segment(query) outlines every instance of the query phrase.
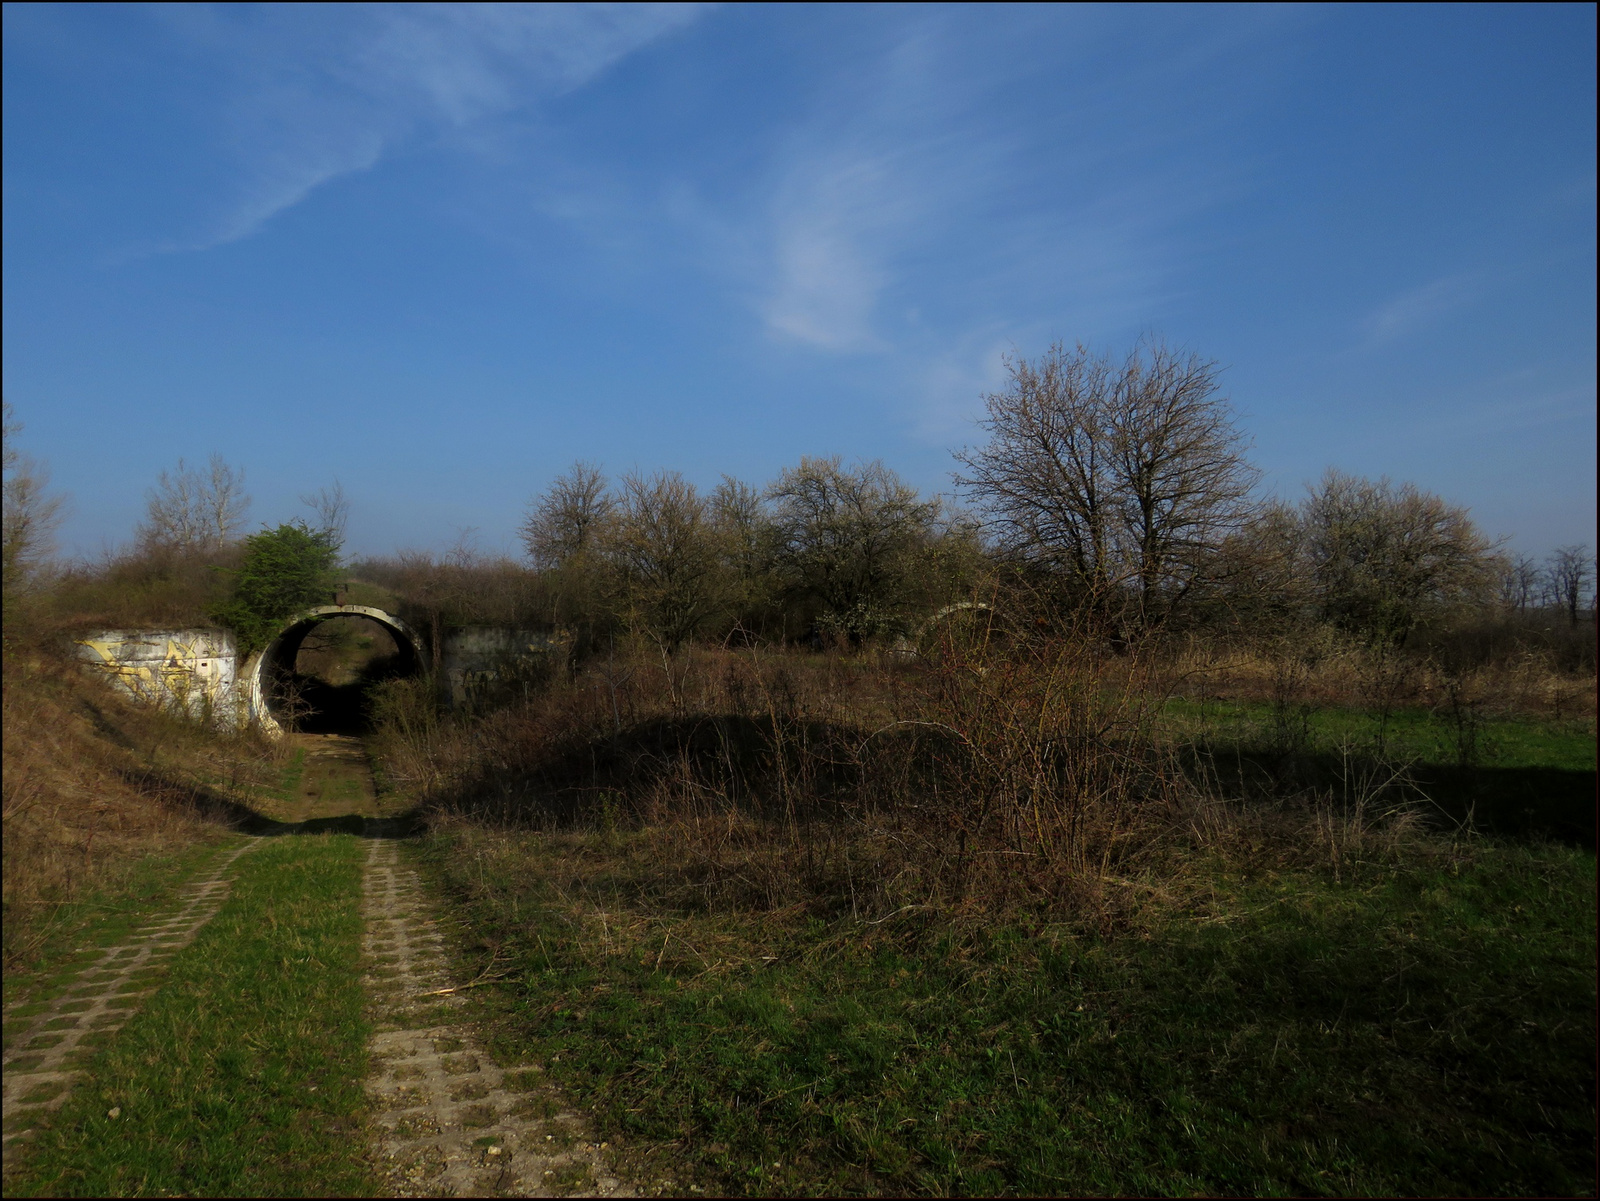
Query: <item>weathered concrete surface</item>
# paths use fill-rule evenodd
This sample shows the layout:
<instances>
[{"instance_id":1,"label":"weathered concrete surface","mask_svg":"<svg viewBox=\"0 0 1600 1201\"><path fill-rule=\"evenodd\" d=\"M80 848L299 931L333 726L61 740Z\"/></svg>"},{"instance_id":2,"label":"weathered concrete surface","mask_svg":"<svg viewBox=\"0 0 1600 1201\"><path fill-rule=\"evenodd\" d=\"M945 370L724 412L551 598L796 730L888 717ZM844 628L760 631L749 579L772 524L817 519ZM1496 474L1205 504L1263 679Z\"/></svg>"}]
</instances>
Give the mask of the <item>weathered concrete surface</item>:
<instances>
[{"instance_id":1,"label":"weathered concrete surface","mask_svg":"<svg viewBox=\"0 0 1600 1201\"><path fill-rule=\"evenodd\" d=\"M211 719L223 723L237 723L242 716L237 687L237 653L232 631L202 628L159 631L105 630L77 642L82 661L109 677L115 686L140 702L176 709L198 719Z\"/></svg>"},{"instance_id":2,"label":"weathered concrete surface","mask_svg":"<svg viewBox=\"0 0 1600 1201\"><path fill-rule=\"evenodd\" d=\"M371 606L348 604L317 606L306 610L285 622L281 631L262 651L250 656L240 672L240 687L250 720L270 736L279 738L284 732L273 711L271 700L272 679L275 674L292 671L296 655L307 633L316 625L324 621L344 616L361 616L380 623L390 631L401 653L409 656L418 668L427 660L426 643L410 626L397 616Z\"/></svg>"},{"instance_id":3,"label":"weathered concrete surface","mask_svg":"<svg viewBox=\"0 0 1600 1201\"><path fill-rule=\"evenodd\" d=\"M536 687L564 661L567 645L564 639L538 630L491 626L471 626L445 630L442 640L441 669L450 705L459 709L487 702L498 693Z\"/></svg>"},{"instance_id":4,"label":"weathered concrete surface","mask_svg":"<svg viewBox=\"0 0 1600 1201\"><path fill-rule=\"evenodd\" d=\"M230 723L249 721L274 738L285 733L276 716L273 694L274 678L290 675L304 637L319 623L343 617L365 617L385 626L415 671L439 667L439 687L451 707L469 708L537 689L564 664L569 638L540 630L492 626L453 628L442 631L437 658L426 640L399 617L368 605L338 604L312 607L286 621L275 639L239 666L233 633L220 629L103 631L78 643L83 661L112 678L120 688L139 701L179 708L197 718L208 716Z\"/></svg>"}]
</instances>

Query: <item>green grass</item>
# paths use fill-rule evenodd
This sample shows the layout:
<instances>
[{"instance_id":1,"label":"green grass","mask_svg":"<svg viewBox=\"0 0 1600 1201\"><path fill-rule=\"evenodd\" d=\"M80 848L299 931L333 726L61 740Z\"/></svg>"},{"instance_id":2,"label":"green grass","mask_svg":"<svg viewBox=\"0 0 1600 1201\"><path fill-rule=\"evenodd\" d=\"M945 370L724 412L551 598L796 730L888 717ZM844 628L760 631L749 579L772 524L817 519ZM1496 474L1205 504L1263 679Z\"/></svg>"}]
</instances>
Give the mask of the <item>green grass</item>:
<instances>
[{"instance_id":1,"label":"green grass","mask_svg":"<svg viewBox=\"0 0 1600 1201\"><path fill-rule=\"evenodd\" d=\"M4 1002L48 1000L101 949L123 940L157 913L172 906L182 885L237 842L221 826L200 835L197 842L174 851L144 856L109 884L91 889L69 900L47 903L49 916L40 923L13 921L13 906L6 904L5 923L26 931L26 945L16 945L7 937ZM292 800L303 769L303 752L297 749L293 760L280 770L276 788L266 792L270 800ZM220 787L226 782L221 778L200 773L209 785Z\"/></svg>"},{"instance_id":2,"label":"green grass","mask_svg":"<svg viewBox=\"0 0 1600 1201\"><path fill-rule=\"evenodd\" d=\"M1311 871L1244 875L1217 863L1210 881L1217 899L1200 916L1158 915L1113 938L1014 920L963 932L927 915L872 926L657 913L628 885L624 861L597 839L457 834L432 837L426 855L476 934L514 968L511 982L486 1003L496 1015L499 1054L540 1058L550 1080L596 1110L601 1136L668 1145L710 1186L751 1193L1568 1194L1594 1190L1595 870L1593 856L1563 848L1473 844L1470 853L1347 869L1338 882ZM569 897L597 897L586 915Z\"/></svg>"},{"instance_id":3,"label":"green grass","mask_svg":"<svg viewBox=\"0 0 1600 1201\"><path fill-rule=\"evenodd\" d=\"M352 836L278 838L243 858L229 900L190 946L176 956L166 982L95 1058L63 1107L42 1131L6 1190L14 1195L232 1195L287 1196L371 1195L377 1187L364 1161L363 1115L366 1035L359 970L362 843Z\"/></svg>"},{"instance_id":4,"label":"green grass","mask_svg":"<svg viewBox=\"0 0 1600 1201\"><path fill-rule=\"evenodd\" d=\"M1462 757L1461 731L1446 712L1420 708L1397 709L1390 715L1386 729L1371 709L1343 707L1312 708L1306 712L1309 752L1335 753L1346 747L1361 749L1375 745L1382 731L1390 755L1428 765L1459 765ZM1476 763L1502 768L1541 768L1593 772L1596 766L1596 739L1594 719L1485 718L1479 721L1474 755ZM1173 699L1163 709L1169 733L1224 745L1267 746L1273 739L1273 706L1267 702Z\"/></svg>"},{"instance_id":5,"label":"green grass","mask_svg":"<svg viewBox=\"0 0 1600 1201\"><path fill-rule=\"evenodd\" d=\"M298 792L305 769L305 751L303 747L296 746L289 760L280 770L280 778L274 799L292 804Z\"/></svg>"},{"instance_id":6,"label":"green grass","mask_svg":"<svg viewBox=\"0 0 1600 1201\"><path fill-rule=\"evenodd\" d=\"M1269 703L1174 700L1162 712L1166 736L1197 755L1206 772L1230 792L1310 790L1353 798L1352 780L1388 778L1391 765L1407 765L1407 782L1393 798L1417 801L1441 826L1473 828L1500 836L1554 838L1583 848L1595 846L1595 720L1485 719L1466 732L1445 713L1416 708L1395 710L1385 724L1370 710L1332 707L1302 710L1304 738L1288 746Z\"/></svg>"},{"instance_id":7,"label":"green grass","mask_svg":"<svg viewBox=\"0 0 1600 1201\"><path fill-rule=\"evenodd\" d=\"M36 1003L51 1000L104 948L125 940L155 914L176 906L178 889L189 879L202 872L226 850L238 844L232 839L207 841L169 854L150 856L138 862L112 887L98 889L71 900L50 904L51 916L32 934L37 940L20 963L9 965L4 975L4 1001Z\"/></svg>"}]
</instances>

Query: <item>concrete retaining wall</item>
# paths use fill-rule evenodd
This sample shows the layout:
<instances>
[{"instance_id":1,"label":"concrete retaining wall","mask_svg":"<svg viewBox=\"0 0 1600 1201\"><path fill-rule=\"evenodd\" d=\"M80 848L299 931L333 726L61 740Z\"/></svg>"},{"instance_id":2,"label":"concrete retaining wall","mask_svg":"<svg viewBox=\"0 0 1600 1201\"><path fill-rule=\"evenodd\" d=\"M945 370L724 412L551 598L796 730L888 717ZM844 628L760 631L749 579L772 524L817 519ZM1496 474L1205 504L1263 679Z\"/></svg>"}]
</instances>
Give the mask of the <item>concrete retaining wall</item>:
<instances>
[{"instance_id":1,"label":"concrete retaining wall","mask_svg":"<svg viewBox=\"0 0 1600 1201\"><path fill-rule=\"evenodd\" d=\"M341 616L365 616L386 624L419 665L427 661L423 640L392 615L373 608L353 606L321 606L296 616L263 652L250 657L241 677L234 635L223 629L149 630L105 630L78 642L80 656L88 667L105 674L130 697L227 724L251 721L273 735L280 732L267 700L264 675L282 658L291 663L300 641L315 622ZM450 707L473 708L538 688L565 663L567 640L543 631L483 626L445 630L442 638L440 686Z\"/></svg>"},{"instance_id":2,"label":"concrete retaining wall","mask_svg":"<svg viewBox=\"0 0 1600 1201\"><path fill-rule=\"evenodd\" d=\"M105 630L78 641L80 658L91 668L105 674L119 689L139 701L184 712L193 717L231 725L241 720L237 682L237 655L233 632L220 629L184 629L167 631Z\"/></svg>"},{"instance_id":3,"label":"concrete retaining wall","mask_svg":"<svg viewBox=\"0 0 1600 1201\"><path fill-rule=\"evenodd\" d=\"M538 687L565 662L566 642L543 631L488 626L454 628L444 632L441 657L442 685L452 708L469 708L490 702L508 694Z\"/></svg>"}]
</instances>

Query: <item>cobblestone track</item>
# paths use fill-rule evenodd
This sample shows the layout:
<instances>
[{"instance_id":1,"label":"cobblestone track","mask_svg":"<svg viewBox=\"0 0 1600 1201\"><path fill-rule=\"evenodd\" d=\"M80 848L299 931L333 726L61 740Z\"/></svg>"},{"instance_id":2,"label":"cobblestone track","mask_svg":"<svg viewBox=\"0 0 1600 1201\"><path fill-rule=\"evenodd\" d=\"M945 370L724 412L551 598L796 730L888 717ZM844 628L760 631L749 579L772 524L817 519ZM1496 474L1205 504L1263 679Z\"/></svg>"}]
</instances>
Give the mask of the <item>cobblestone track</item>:
<instances>
[{"instance_id":1,"label":"cobblestone track","mask_svg":"<svg viewBox=\"0 0 1600 1201\"><path fill-rule=\"evenodd\" d=\"M458 993L438 992L449 987L442 940L416 873L401 865L395 840L374 838L367 859L364 895L366 978L373 1001L372 1075L367 1086L373 1101L378 1171L396 1196L482 1196L633 1195L607 1169L602 1147L590 1141L580 1115L560 1109L551 1091L519 1092L505 1087L504 1074L481 1051L464 1021L449 1020L465 1001Z\"/></svg>"},{"instance_id":2,"label":"cobblestone track","mask_svg":"<svg viewBox=\"0 0 1600 1201\"><path fill-rule=\"evenodd\" d=\"M155 990L150 978L216 914L229 893L234 863L263 840L252 838L224 856L208 874L188 882L179 894L179 910L138 930L128 941L105 949L42 1012L27 1018L13 1018L12 1013L32 1003L18 1000L5 1008L10 1043L4 1054L3 1093L4 1157L8 1164L15 1140L28 1137L42 1113L59 1105L69 1093L70 1085L95 1047L127 1021L143 998Z\"/></svg>"}]
</instances>

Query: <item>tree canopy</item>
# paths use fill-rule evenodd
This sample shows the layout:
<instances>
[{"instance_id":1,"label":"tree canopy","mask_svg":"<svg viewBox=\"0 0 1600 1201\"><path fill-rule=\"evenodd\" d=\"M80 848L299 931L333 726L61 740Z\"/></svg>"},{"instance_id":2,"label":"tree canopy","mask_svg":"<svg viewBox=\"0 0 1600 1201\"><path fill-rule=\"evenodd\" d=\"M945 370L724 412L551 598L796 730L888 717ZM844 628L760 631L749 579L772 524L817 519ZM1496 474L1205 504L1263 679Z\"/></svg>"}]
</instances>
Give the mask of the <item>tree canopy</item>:
<instances>
[{"instance_id":1,"label":"tree canopy","mask_svg":"<svg viewBox=\"0 0 1600 1201\"><path fill-rule=\"evenodd\" d=\"M237 571L233 596L212 613L215 619L235 630L241 655L263 648L283 621L316 602L328 589L339 551L337 536L332 530L313 530L298 520L246 537L244 558Z\"/></svg>"}]
</instances>

